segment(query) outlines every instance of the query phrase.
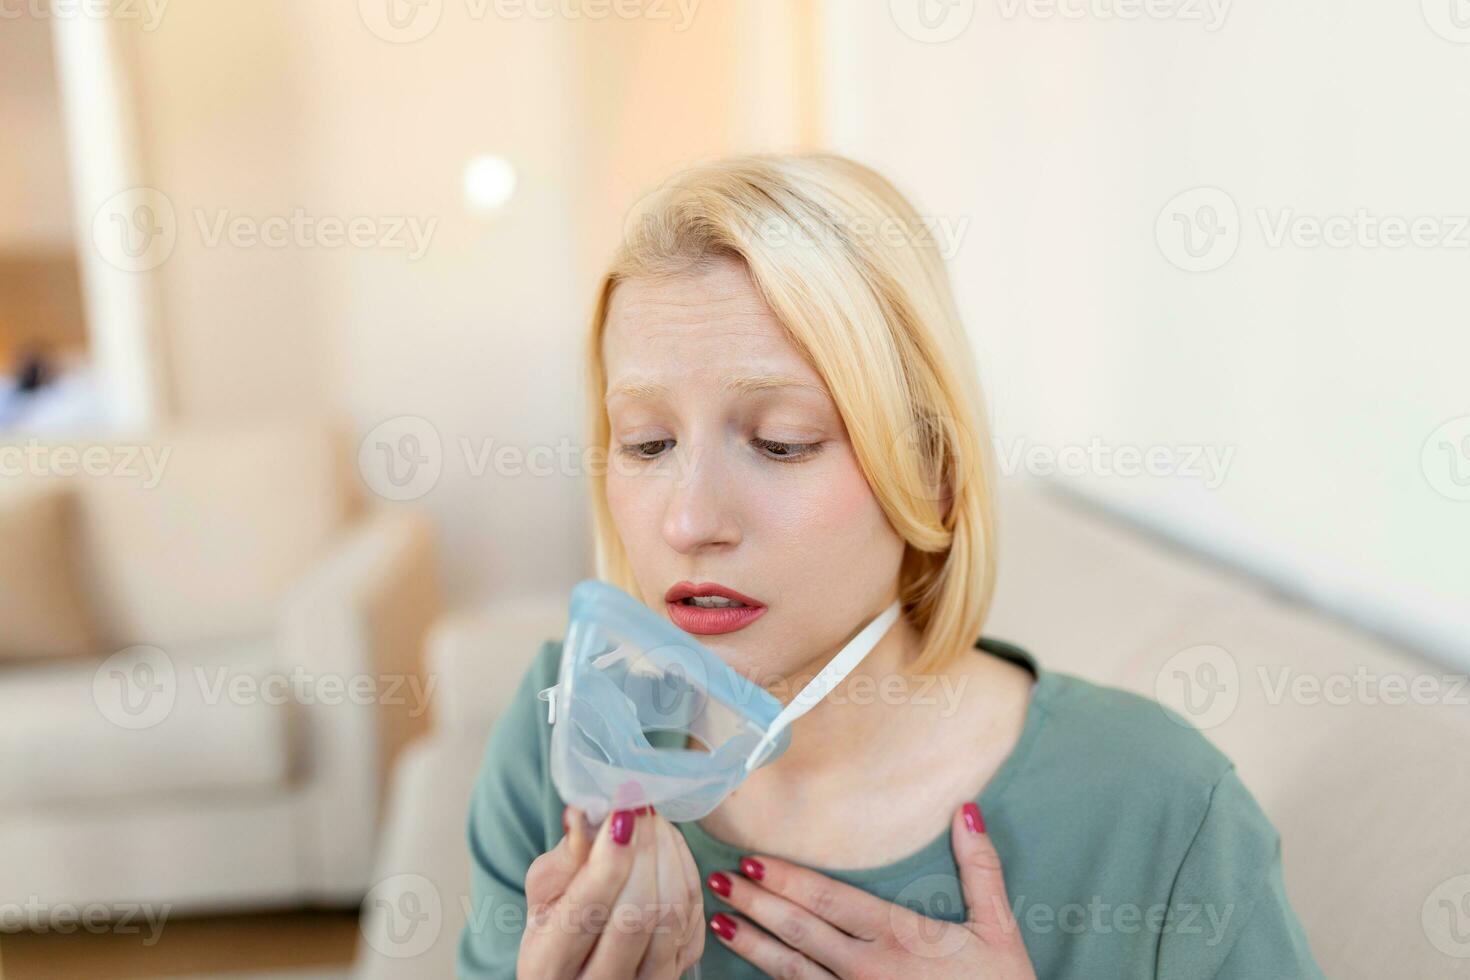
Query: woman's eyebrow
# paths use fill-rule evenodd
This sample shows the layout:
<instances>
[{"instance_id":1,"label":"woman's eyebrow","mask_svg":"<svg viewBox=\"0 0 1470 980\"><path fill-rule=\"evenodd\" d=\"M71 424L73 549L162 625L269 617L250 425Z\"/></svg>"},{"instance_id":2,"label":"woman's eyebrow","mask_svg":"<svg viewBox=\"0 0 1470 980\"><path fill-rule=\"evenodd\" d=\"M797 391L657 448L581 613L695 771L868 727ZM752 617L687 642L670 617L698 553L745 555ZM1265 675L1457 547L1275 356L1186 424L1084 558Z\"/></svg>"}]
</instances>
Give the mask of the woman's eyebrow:
<instances>
[{"instance_id":1,"label":"woman's eyebrow","mask_svg":"<svg viewBox=\"0 0 1470 980\"><path fill-rule=\"evenodd\" d=\"M789 375L769 373L753 374L727 378L722 386L725 391L735 394L748 394L785 387L795 387L811 390L826 396L828 391L819 383ZM669 395L668 387L652 380L632 379L610 387L606 400L618 397L637 399L651 399Z\"/></svg>"}]
</instances>

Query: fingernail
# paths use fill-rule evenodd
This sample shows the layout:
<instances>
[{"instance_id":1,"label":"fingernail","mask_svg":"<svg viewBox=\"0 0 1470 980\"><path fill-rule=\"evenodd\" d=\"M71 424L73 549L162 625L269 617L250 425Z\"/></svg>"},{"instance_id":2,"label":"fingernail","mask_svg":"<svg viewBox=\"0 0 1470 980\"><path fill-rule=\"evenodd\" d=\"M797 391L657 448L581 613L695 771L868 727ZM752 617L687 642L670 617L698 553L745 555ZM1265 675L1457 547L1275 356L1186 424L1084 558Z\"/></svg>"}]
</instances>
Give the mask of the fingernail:
<instances>
[{"instance_id":1,"label":"fingernail","mask_svg":"<svg viewBox=\"0 0 1470 980\"><path fill-rule=\"evenodd\" d=\"M636 811L618 810L613 813L611 817L612 823L610 831L613 840L620 845L627 845L632 838L635 824Z\"/></svg>"},{"instance_id":2,"label":"fingernail","mask_svg":"<svg viewBox=\"0 0 1470 980\"><path fill-rule=\"evenodd\" d=\"M974 802L969 802L963 805L962 811L965 823L970 831L977 834L984 833L986 828L980 809Z\"/></svg>"},{"instance_id":3,"label":"fingernail","mask_svg":"<svg viewBox=\"0 0 1470 980\"><path fill-rule=\"evenodd\" d=\"M709 886L713 892L723 897L727 897L731 894L732 886L731 880L723 873L717 871L711 873L707 879Z\"/></svg>"},{"instance_id":4,"label":"fingernail","mask_svg":"<svg viewBox=\"0 0 1470 980\"><path fill-rule=\"evenodd\" d=\"M741 872L747 877L757 881L763 878L765 869L762 863L755 859L747 857L742 859L740 863Z\"/></svg>"},{"instance_id":5,"label":"fingernail","mask_svg":"<svg viewBox=\"0 0 1470 980\"><path fill-rule=\"evenodd\" d=\"M736 929L736 920L723 913L716 913L711 917L710 924L711 929L724 940L732 942Z\"/></svg>"},{"instance_id":6,"label":"fingernail","mask_svg":"<svg viewBox=\"0 0 1470 980\"><path fill-rule=\"evenodd\" d=\"M564 833L565 836L569 836L570 832L570 826L566 808L564 807L561 819Z\"/></svg>"},{"instance_id":7,"label":"fingernail","mask_svg":"<svg viewBox=\"0 0 1470 980\"><path fill-rule=\"evenodd\" d=\"M642 815L652 814L654 808L650 805L645 805L637 808L633 811L635 814Z\"/></svg>"}]
</instances>

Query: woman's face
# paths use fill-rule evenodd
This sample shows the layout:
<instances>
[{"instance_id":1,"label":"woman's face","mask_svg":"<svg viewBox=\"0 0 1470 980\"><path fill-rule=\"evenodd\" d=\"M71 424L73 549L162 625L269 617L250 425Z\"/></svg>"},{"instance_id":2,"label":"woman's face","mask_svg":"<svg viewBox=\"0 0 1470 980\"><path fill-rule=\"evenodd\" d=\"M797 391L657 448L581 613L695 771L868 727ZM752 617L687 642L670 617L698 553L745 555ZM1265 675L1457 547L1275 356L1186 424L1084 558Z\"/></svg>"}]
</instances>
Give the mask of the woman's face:
<instances>
[{"instance_id":1,"label":"woman's face","mask_svg":"<svg viewBox=\"0 0 1470 980\"><path fill-rule=\"evenodd\" d=\"M815 369L804 360L756 289L742 261L726 257L704 271L668 281L625 280L613 292L603 342L610 435L607 502L639 587L653 607L700 639L741 673L765 686L819 669L841 644L895 597L904 544L885 517L857 464L840 414ZM746 598L747 609L696 609L692 599L665 601L679 584L730 589Z\"/></svg>"}]
</instances>

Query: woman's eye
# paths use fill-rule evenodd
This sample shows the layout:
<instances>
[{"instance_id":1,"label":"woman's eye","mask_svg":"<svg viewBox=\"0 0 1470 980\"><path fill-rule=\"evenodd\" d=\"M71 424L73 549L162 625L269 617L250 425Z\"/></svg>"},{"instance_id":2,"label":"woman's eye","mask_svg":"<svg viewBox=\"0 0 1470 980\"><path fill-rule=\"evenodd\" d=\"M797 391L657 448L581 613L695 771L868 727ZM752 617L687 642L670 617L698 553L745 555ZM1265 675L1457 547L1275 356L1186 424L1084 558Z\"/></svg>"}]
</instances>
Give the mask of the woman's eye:
<instances>
[{"instance_id":1,"label":"woman's eye","mask_svg":"<svg viewBox=\"0 0 1470 980\"><path fill-rule=\"evenodd\" d=\"M784 461L801 459L815 454L821 448L821 443L794 443L755 438L752 443L768 456Z\"/></svg>"},{"instance_id":2,"label":"woman's eye","mask_svg":"<svg viewBox=\"0 0 1470 980\"><path fill-rule=\"evenodd\" d=\"M620 447L620 452L628 456L639 459L655 459L668 447L672 447L675 441L671 439L662 439L628 444Z\"/></svg>"}]
</instances>

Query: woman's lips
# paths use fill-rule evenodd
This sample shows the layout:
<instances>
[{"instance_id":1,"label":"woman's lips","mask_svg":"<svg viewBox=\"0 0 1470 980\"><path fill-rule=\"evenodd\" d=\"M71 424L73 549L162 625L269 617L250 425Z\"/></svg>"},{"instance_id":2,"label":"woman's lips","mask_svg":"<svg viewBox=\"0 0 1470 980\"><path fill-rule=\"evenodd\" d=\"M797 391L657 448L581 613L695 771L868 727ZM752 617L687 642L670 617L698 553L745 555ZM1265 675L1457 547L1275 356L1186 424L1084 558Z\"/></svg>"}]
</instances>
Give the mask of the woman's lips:
<instances>
[{"instance_id":1,"label":"woman's lips","mask_svg":"<svg viewBox=\"0 0 1470 980\"><path fill-rule=\"evenodd\" d=\"M765 612L767 607L744 594L715 583L694 583L682 581L669 588L665 595L666 605L670 619L685 632L705 635L726 633L741 629L757 619ZM744 604L737 606L701 607L682 601L693 596L718 596Z\"/></svg>"},{"instance_id":2,"label":"woman's lips","mask_svg":"<svg viewBox=\"0 0 1470 980\"><path fill-rule=\"evenodd\" d=\"M670 619L679 627L689 633L704 635L729 633L743 628L756 620L768 609L764 606L747 606L706 608L675 601L666 603Z\"/></svg>"}]
</instances>

